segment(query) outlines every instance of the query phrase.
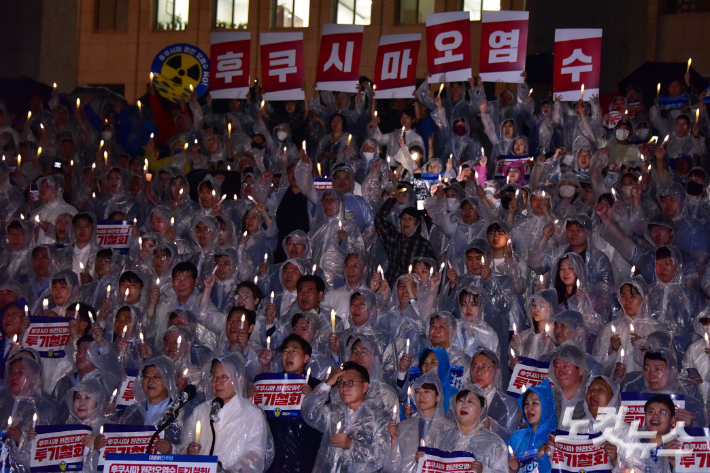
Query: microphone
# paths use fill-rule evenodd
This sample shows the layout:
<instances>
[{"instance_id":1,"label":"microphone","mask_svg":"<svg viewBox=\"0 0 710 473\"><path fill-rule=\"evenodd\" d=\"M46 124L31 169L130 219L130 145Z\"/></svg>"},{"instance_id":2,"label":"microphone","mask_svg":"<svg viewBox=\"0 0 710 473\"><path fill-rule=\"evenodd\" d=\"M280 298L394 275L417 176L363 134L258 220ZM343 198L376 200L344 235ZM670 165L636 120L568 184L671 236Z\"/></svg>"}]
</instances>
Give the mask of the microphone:
<instances>
[{"instance_id":1,"label":"microphone","mask_svg":"<svg viewBox=\"0 0 710 473\"><path fill-rule=\"evenodd\" d=\"M211 408L210 413L210 425L212 436L211 449L210 447L209 455L212 456L214 452L216 436L214 426L214 422L218 420L218 416L220 411L224 406L224 402L222 398L217 397L213 399Z\"/></svg>"},{"instance_id":2,"label":"microphone","mask_svg":"<svg viewBox=\"0 0 710 473\"><path fill-rule=\"evenodd\" d=\"M197 390L194 385L188 385L183 392L180 393L177 399L172 402L166 409L165 414L168 414L168 417L152 436L150 440L145 453L149 454L155 441L160 433L166 429L169 425L175 421L181 408L190 400L191 400L196 396Z\"/></svg>"},{"instance_id":3,"label":"microphone","mask_svg":"<svg viewBox=\"0 0 710 473\"><path fill-rule=\"evenodd\" d=\"M221 409L224 405L224 402L222 398L218 397L217 397L213 399L211 408L210 413L210 418L211 420L216 421L218 416Z\"/></svg>"}]
</instances>

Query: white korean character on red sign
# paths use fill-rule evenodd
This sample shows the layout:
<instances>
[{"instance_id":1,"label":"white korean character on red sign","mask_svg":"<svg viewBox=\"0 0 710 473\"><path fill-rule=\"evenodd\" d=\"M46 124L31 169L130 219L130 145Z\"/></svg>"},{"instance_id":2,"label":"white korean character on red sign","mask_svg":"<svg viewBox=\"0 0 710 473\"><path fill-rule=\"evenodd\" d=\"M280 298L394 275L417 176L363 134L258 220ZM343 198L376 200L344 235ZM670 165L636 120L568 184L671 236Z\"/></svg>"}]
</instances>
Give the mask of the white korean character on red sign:
<instances>
[{"instance_id":1,"label":"white korean character on red sign","mask_svg":"<svg viewBox=\"0 0 710 473\"><path fill-rule=\"evenodd\" d=\"M364 27L359 25L325 24L323 28L321 39L316 78L316 90L345 91L356 92L360 70L360 60Z\"/></svg>"},{"instance_id":2,"label":"white korean character on red sign","mask_svg":"<svg viewBox=\"0 0 710 473\"><path fill-rule=\"evenodd\" d=\"M438 51L445 54L434 59L434 64L438 65L461 61L464 57L462 53L458 54L454 54L453 51L460 47L463 41L463 34L459 31L453 30L440 33L435 37L435 46Z\"/></svg>"},{"instance_id":3,"label":"white korean character on red sign","mask_svg":"<svg viewBox=\"0 0 710 473\"><path fill-rule=\"evenodd\" d=\"M561 96L562 101L585 99L599 93L599 82L601 62L602 36L602 29L557 29L555 33L554 66L554 94Z\"/></svg>"},{"instance_id":4,"label":"white korean character on red sign","mask_svg":"<svg viewBox=\"0 0 710 473\"><path fill-rule=\"evenodd\" d=\"M278 76L279 82L286 82L288 74L294 74L297 72L296 61L296 52L295 48L290 50L269 52L269 76Z\"/></svg>"},{"instance_id":5,"label":"white korean character on red sign","mask_svg":"<svg viewBox=\"0 0 710 473\"><path fill-rule=\"evenodd\" d=\"M445 82L466 80L471 77L471 46L469 12L446 12L426 15L427 56L427 69L430 75L429 83Z\"/></svg>"},{"instance_id":6,"label":"white korean character on red sign","mask_svg":"<svg viewBox=\"0 0 710 473\"><path fill-rule=\"evenodd\" d=\"M518 46L520 30L516 29L508 33L503 31L495 31L489 38L489 44L492 48L489 52L489 63L517 62L518 56Z\"/></svg>"},{"instance_id":7,"label":"white korean character on red sign","mask_svg":"<svg viewBox=\"0 0 710 473\"><path fill-rule=\"evenodd\" d=\"M216 68L218 72L214 76L221 78L227 83L232 83L232 78L236 76L242 76L244 72L242 69L243 64L242 63L243 53L235 53L230 51L222 55L218 55Z\"/></svg>"},{"instance_id":8,"label":"white korean character on red sign","mask_svg":"<svg viewBox=\"0 0 710 473\"><path fill-rule=\"evenodd\" d=\"M397 35L385 35L381 37L377 53L375 71L375 81L378 97L383 98L411 98L416 84L416 71L419 48L421 40L421 34L401 34Z\"/></svg>"},{"instance_id":9,"label":"white korean character on red sign","mask_svg":"<svg viewBox=\"0 0 710 473\"><path fill-rule=\"evenodd\" d=\"M571 74L571 82L580 82L580 76L582 72L591 72L593 68L592 62L593 58L583 53L582 49L576 48L569 57L563 59L562 63L564 67L561 68L561 74Z\"/></svg>"},{"instance_id":10,"label":"white korean character on red sign","mask_svg":"<svg viewBox=\"0 0 710 473\"><path fill-rule=\"evenodd\" d=\"M341 43L333 43L330 56L328 60L325 64L323 70L326 71L333 67L343 72L351 72L352 66L353 53L355 42L353 41L346 41L344 50L345 50L344 58L341 62L339 52Z\"/></svg>"},{"instance_id":11,"label":"white korean character on red sign","mask_svg":"<svg viewBox=\"0 0 710 473\"><path fill-rule=\"evenodd\" d=\"M404 51L397 51L384 53L383 60L382 79L386 80L389 79L406 79L408 67L412 64L412 59L410 58L411 50L406 48ZM400 55L401 57L401 63L400 60Z\"/></svg>"}]
</instances>

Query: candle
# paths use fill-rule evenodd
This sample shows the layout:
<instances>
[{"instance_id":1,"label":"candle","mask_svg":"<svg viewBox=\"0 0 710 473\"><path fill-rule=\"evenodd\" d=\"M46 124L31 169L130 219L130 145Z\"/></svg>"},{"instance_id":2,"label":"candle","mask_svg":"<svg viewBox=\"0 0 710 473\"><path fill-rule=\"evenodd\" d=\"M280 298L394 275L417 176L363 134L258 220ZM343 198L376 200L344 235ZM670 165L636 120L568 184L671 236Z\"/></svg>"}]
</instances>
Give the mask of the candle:
<instances>
[{"instance_id":1,"label":"candle","mask_svg":"<svg viewBox=\"0 0 710 473\"><path fill-rule=\"evenodd\" d=\"M128 297L129 293L129 289L128 288L125 290L124 297L124 302L127 302Z\"/></svg>"},{"instance_id":2,"label":"candle","mask_svg":"<svg viewBox=\"0 0 710 473\"><path fill-rule=\"evenodd\" d=\"M181 344L182 338L183 337L179 336L177 342L177 350L179 354Z\"/></svg>"},{"instance_id":3,"label":"candle","mask_svg":"<svg viewBox=\"0 0 710 473\"><path fill-rule=\"evenodd\" d=\"M699 120L699 116L700 110L698 109L700 108L696 109L695 113L696 117L696 124Z\"/></svg>"},{"instance_id":4,"label":"candle","mask_svg":"<svg viewBox=\"0 0 710 473\"><path fill-rule=\"evenodd\" d=\"M27 116L27 121L29 122L31 118L32 114L31 110L30 112L29 110Z\"/></svg>"},{"instance_id":5,"label":"candle","mask_svg":"<svg viewBox=\"0 0 710 473\"><path fill-rule=\"evenodd\" d=\"M310 366L307 370L305 381L305 385L306 383L307 385L310 378L311 373L311 369Z\"/></svg>"},{"instance_id":6,"label":"candle","mask_svg":"<svg viewBox=\"0 0 710 473\"><path fill-rule=\"evenodd\" d=\"M189 84L190 91L193 92L194 92L194 88L192 84Z\"/></svg>"},{"instance_id":7,"label":"candle","mask_svg":"<svg viewBox=\"0 0 710 473\"><path fill-rule=\"evenodd\" d=\"M183 377L185 377L186 378L188 374L188 368L185 368L183 372Z\"/></svg>"},{"instance_id":8,"label":"candle","mask_svg":"<svg viewBox=\"0 0 710 473\"><path fill-rule=\"evenodd\" d=\"M127 325L123 327L122 334L122 338L125 339L127 332L128 327Z\"/></svg>"},{"instance_id":9,"label":"candle","mask_svg":"<svg viewBox=\"0 0 710 473\"><path fill-rule=\"evenodd\" d=\"M393 418L391 419L396 421L398 416L397 415L397 406L396 403L393 407L392 417Z\"/></svg>"},{"instance_id":10,"label":"candle","mask_svg":"<svg viewBox=\"0 0 710 473\"><path fill-rule=\"evenodd\" d=\"M262 99L260 106L261 110L263 110L265 105L265 101L263 100Z\"/></svg>"},{"instance_id":11,"label":"candle","mask_svg":"<svg viewBox=\"0 0 710 473\"><path fill-rule=\"evenodd\" d=\"M80 98L77 98L76 101L76 105L77 111L80 107Z\"/></svg>"},{"instance_id":12,"label":"candle","mask_svg":"<svg viewBox=\"0 0 710 473\"><path fill-rule=\"evenodd\" d=\"M443 271L445 267L445 263L442 262L440 268L440 272L444 272Z\"/></svg>"},{"instance_id":13,"label":"candle","mask_svg":"<svg viewBox=\"0 0 710 473\"><path fill-rule=\"evenodd\" d=\"M545 333L549 335L550 328L549 324L546 323L545 326Z\"/></svg>"},{"instance_id":14,"label":"candle","mask_svg":"<svg viewBox=\"0 0 710 473\"><path fill-rule=\"evenodd\" d=\"M512 448L509 444L508 448L509 454L511 457L514 456L514 453Z\"/></svg>"},{"instance_id":15,"label":"candle","mask_svg":"<svg viewBox=\"0 0 710 473\"><path fill-rule=\"evenodd\" d=\"M630 323L630 332L632 333L634 332L634 328L633 323Z\"/></svg>"},{"instance_id":16,"label":"candle","mask_svg":"<svg viewBox=\"0 0 710 473\"><path fill-rule=\"evenodd\" d=\"M317 266L315 263L312 267L312 274L315 274L317 267Z\"/></svg>"},{"instance_id":17,"label":"candle","mask_svg":"<svg viewBox=\"0 0 710 473\"><path fill-rule=\"evenodd\" d=\"M322 163L317 163L317 167L318 175L322 177L321 164Z\"/></svg>"},{"instance_id":18,"label":"candle","mask_svg":"<svg viewBox=\"0 0 710 473\"><path fill-rule=\"evenodd\" d=\"M515 352L513 348L510 349L511 357L512 358L514 359L516 356Z\"/></svg>"},{"instance_id":19,"label":"candle","mask_svg":"<svg viewBox=\"0 0 710 473\"><path fill-rule=\"evenodd\" d=\"M412 390L411 386L410 386L407 391L407 404L410 404L411 406L411 394Z\"/></svg>"},{"instance_id":20,"label":"candle","mask_svg":"<svg viewBox=\"0 0 710 473\"><path fill-rule=\"evenodd\" d=\"M7 423L8 423L8 428L12 427L12 416L9 416Z\"/></svg>"},{"instance_id":21,"label":"candle","mask_svg":"<svg viewBox=\"0 0 710 473\"><path fill-rule=\"evenodd\" d=\"M140 115L142 112L142 104L140 100L138 100L137 103L138 108L139 112Z\"/></svg>"},{"instance_id":22,"label":"candle","mask_svg":"<svg viewBox=\"0 0 710 473\"><path fill-rule=\"evenodd\" d=\"M614 325L612 325L611 328L612 333L616 334L614 333L616 333L616 329Z\"/></svg>"},{"instance_id":23,"label":"candle","mask_svg":"<svg viewBox=\"0 0 710 473\"><path fill-rule=\"evenodd\" d=\"M523 385L521 390L523 394L527 391L527 385Z\"/></svg>"},{"instance_id":24,"label":"candle","mask_svg":"<svg viewBox=\"0 0 710 473\"><path fill-rule=\"evenodd\" d=\"M90 323L92 324L94 323L94 319L92 311L88 311L88 315L90 319Z\"/></svg>"},{"instance_id":25,"label":"candle","mask_svg":"<svg viewBox=\"0 0 710 473\"><path fill-rule=\"evenodd\" d=\"M513 331L516 336L517 334L517 326L515 322L513 324Z\"/></svg>"},{"instance_id":26,"label":"candle","mask_svg":"<svg viewBox=\"0 0 710 473\"><path fill-rule=\"evenodd\" d=\"M579 279L577 279L576 284L576 288L579 289L580 287L580 283Z\"/></svg>"},{"instance_id":27,"label":"candle","mask_svg":"<svg viewBox=\"0 0 710 473\"><path fill-rule=\"evenodd\" d=\"M228 134L232 135L231 134L231 130L232 126L231 122L229 123L228 124Z\"/></svg>"},{"instance_id":28,"label":"candle","mask_svg":"<svg viewBox=\"0 0 710 473\"><path fill-rule=\"evenodd\" d=\"M274 301L274 291L271 291L270 298L270 303L273 303Z\"/></svg>"},{"instance_id":29,"label":"candle","mask_svg":"<svg viewBox=\"0 0 710 473\"><path fill-rule=\"evenodd\" d=\"M665 145L665 144L669 139L669 135L666 135L663 142L663 145Z\"/></svg>"},{"instance_id":30,"label":"candle","mask_svg":"<svg viewBox=\"0 0 710 473\"><path fill-rule=\"evenodd\" d=\"M426 445L425 441L424 439L420 439L420 447L425 447Z\"/></svg>"},{"instance_id":31,"label":"candle","mask_svg":"<svg viewBox=\"0 0 710 473\"><path fill-rule=\"evenodd\" d=\"M430 267L430 273L429 271L430 279L433 275L434 267L432 267L434 266Z\"/></svg>"},{"instance_id":32,"label":"candle","mask_svg":"<svg viewBox=\"0 0 710 473\"><path fill-rule=\"evenodd\" d=\"M408 337L406 341L405 354L409 354L410 344L410 340Z\"/></svg>"},{"instance_id":33,"label":"candle","mask_svg":"<svg viewBox=\"0 0 710 473\"><path fill-rule=\"evenodd\" d=\"M442 92L444 87L444 83L441 83L440 86L438 94L439 98Z\"/></svg>"},{"instance_id":34,"label":"candle","mask_svg":"<svg viewBox=\"0 0 710 473\"><path fill-rule=\"evenodd\" d=\"M546 198L545 191L543 190L541 195L544 200L545 196Z\"/></svg>"},{"instance_id":35,"label":"candle","mask_svg":"<svg viewBox=\"0 0 710 473\"><path fill-rule=\"evenodd\" d=\"M142 331L142 329L139 333L140 342L143 343L144 343L144 336Z\"/></svg>"},{"instance_id":36,"label":"candle","mask_svg":"<svg viewBox=\"0 0 710 473\"><path fill-rule=\"evenodd\" d=\"M350 134L349 133L347 141L347 145L349 146L351 141L352 135Z\"/></svg>"},{"instance_id":37,"label":"candle","mask_svg":"<svg viewBox=\"0 0 710 473\"><path fill-rule=\"evenodd\" d=\"M37 419L37 415L36 411L33 415L32 420L32 428L35 429L36 427Z\"/></svg>"},{"instance_id":38,"label":"candle","mask_svg":"<svg viewBox=\"0 0 710 473\"><path fill-rule=\"evenodd\" d=\"M268 261L268 253L265 253L264 256L264 263L267 263Z\"/></svg>"},{"instance_id":39,"label":"candle","mask_svg":"<svg viewBox=\"0 0 710 473\"><path fill-rule=\"evenodd\" d=\"M404 137L405 132L405 128L403 125L402 130L402 135L400 136Z\"/></svg>"},{"instance_id":40,"label":"candle","mask_svg":"<svg viewBox=\"0 0 710 473\"><path fill-rule=\"evenodd\" d=\"M57 82L53 83L53 88L56 89L57 89L57 84L55 83Z\"/></svg>"},{"instance_id":41,"label":"candle","mask_svg":"<svg viewBox=\"0 0 710 473\"><path fill-rule=\"evenodd\" d=\"M706 344L706 348L710 348L710 339L708 335L708 333L705 333L704 337Z\"/></svg>"},{"instance_id":42,"label":"candle","mask_svg":"<svg viewBox=\"0 0 710 473\"><path fill-rule=\"evenodd\" d=\"M244 327L245 315L243 314L241 318L241 322L240 329L243 329Z\"/></svg>"},{"instance_id":43,"label":"candle","mask_svg":"<svg viewBox=\"0 0 710 473\"><path fill-rule=\"evenodd\" d=\"M196 428L195 443L199 443L201 434L201 422L198 420L196 423Z\"/></svg>"},{"instance_id":44,"label":"candle","mask_svg":"<svg viewBox=\"0 0 710 473\"><path fill-rule=\"evenodd\" d=\"M633 276L636 270L635 266L636 265L632 266L631 271L631 276Z\"/></svg>"},{"instance_id":45,"label":"candle","mask_svg":"<svg viewBox=\"0 0 710 473\"><path fill-rule=\"evenodd\" d=\"M160 286L160 279L159 276L156 280L156 286Z\"/></svg>"},{"instance_id":46,"label":"candle","mask_svg":"<svg viewBox=\"0 0 710 473\"><path fill-rule=\"evenodd\" d=\"M75 319L78 319L79 315L80 305L80 303L77 303L75 307Z\"/></svg>"},{"instance_id":47,"label":"candle","mask_svg":"<svg viewBox=\"0 0 710 473\"><path fill-rule=\"evenodd\" d=\"M153 81L154 77L154 73L152 72L150 72L150 76L149 74L151 82Z\"/></svg>"},{"instance_id":48,"label":"candle","mask_svg":"<svg viewBox=\"0 0 710 473\"><path fill-rule=\"evenodd\" d=\"M687 71L685 72L689 72L690 66L691 68L692 58L689 58L687 64Z\"/></svg>"},{"instance_id":49,"label":"candle","mask_svg":"<svg viewBox=\"0 0 710 473\"><path fill-rule=\"evenodd\" d=\"M621 348L620 353L620 361L623 365L624 362L624 358L625 352L624 348Z\"/></svg>"},{"instance_id":50,"label":"candle","mask_svg":"<svg viewBox=\"0 0 710 473\"><path fill-rule=\"evenodd\" d=\"M330 376L332 369L331 367L328 367L326 375L326 378L327 380Z\"/></svg>"},{"instance_id":51,"label":"candle","mask_svg":"<svg viewBox=\"0 0 710 473\"><path fill-rule=\"evenodd\" d=\"M339 421L338 420L336 427L336 433L340 433L340 431L342 423Z\"/></svg>"},{"instance_id":52,"label":"candle","mask_svg":"<svg viewBox=\"0 0 710 473\"><path fill-rule=\"evenodd\" d=\"M118 391L117 389L114 389L111 397L109 402L112 403L116 396Z\"/></svg>"},{"instance_id":53,"label":"candle","mask_svg":"<svg viewBox=\"0 0 710 473\"><path fill-rule=\"evenodd\" d=\"M585 90L584 84L582 84L581 89L581 98L580 100L584 101L584 88Z\"/></svg>"},{"instance_id":54,"label":"candle","mask_svg":"<svg viewBox=\"0 0 710 473\"><path fill-rule=\"evenodd\" d=\"M45 298L43 300L43 309L46 310L48 309L48 300L49 299Z\"/></svg>"},{"instance_id":55,"label":"candle","mask_svg":"<svg viewBox=\"0 0 710 473\"><path fill-rule=\"evenodd\" d=\"M25 316L29 316L29 314L28 305L25 305Z\"/></svg>"},{"instance_id":56,"label":"candle","mask_svg":"<svg viewBox=\"0 0 710 473\"><path fill-rule=\"evenodd\" d=\"M378 265L377 272L380 274L380 278L383 279L384 279L384 275L383 270L381 266L382 265ZM443 266L443 263L442 264Z\"/></svg>"},{"instance_id":57,"label":"candle","mask_svg":"<svg viewBox=\"0 0 710 473\"><path fill-rule=\"evenodd\" d=\"M660 96L661 83L659 82L657 85L657 96Z\"/></svg>"},{"instance_id":58,"label":"candle","mask_svg":"<svg viewBox=\"0 0 710 473\"><path fill-rule=\"evenodd\" d=\"M102 435L104 434L104 426L102 425L101 424L99 434Z\"/></svg>"},{"instance_id":59,"label":"candle","mask_svg":"<svg viewBox=\"0 0 710 473\"><path fill-rule=\"evenodd\" d=\"M333 334L335 332L335 328L336 318L335 310L331 309L331 320L332 330Z\"/></svg>"},{"instance_id":60,"label":"candle","mask_svg":"<svg viewBox=\"0 0 710 473\"><path fill-rule=\"evenodd\" d=\"M302 148L305 153L306 151L306 142L304 139L302 142Z\"/></svg>"},{"instance_id":61,"label":"candle","mask_svg":"<svg viewBox=\"0 0 710 473\"><path fill-rule=\"evenodd\" d=\"M267 344L266 349L269 350L270 350L270 344L271 340L270 336L267 336Z\"/></svg>"},{"instance_id":62,"label":"candle","mask_svg":"<svg viewBox=\"0 0 710 473\"><path fill-rule=\"evenodd\" d=\"M339 218L338 221L339 230L342 230L342 222Z\"/></svg>"}]
</instances>

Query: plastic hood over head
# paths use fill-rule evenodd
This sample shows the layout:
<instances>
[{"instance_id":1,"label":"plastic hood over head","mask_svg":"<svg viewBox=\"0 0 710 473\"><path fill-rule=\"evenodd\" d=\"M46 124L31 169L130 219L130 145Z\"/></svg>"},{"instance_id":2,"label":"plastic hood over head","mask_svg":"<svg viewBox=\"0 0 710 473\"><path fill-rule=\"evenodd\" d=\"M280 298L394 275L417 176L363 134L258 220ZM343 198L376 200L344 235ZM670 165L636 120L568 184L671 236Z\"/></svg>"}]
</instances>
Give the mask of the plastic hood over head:
<instances>
[{"instance_id":1,"label":"plastic hood over head","mask_svg":"<svg viewBox=\"0 0 710 473\"><path fill-rule=\"evenodd\" d=\"M88 378L68 390L65 396L65 400L71 416L76 422L94 427L103 423L103 409L106 398L106 393L100 381L96 378ZM76 393L86 393L90 399L97 403L89 412L85 418L81 420L75 409L75 404L74 400Z\"/></svg>"},{"instance_id":2,"label":"plastic hood over head","mask_svg":"<svg viewBox=\"0 0 710 473\"><path fill-rule=\"evenodd\" d=\"M144 404L148 402L148 398L142 387L144 370L148 367L153 366L159 371L165 387L171 400L176 400L178 396L178 389L176 385L176 370L173 361L165 355L161 355L147 360L143 368L139 373L133 385L133 392L137 403Z\"/></svg>"}]
</instances>

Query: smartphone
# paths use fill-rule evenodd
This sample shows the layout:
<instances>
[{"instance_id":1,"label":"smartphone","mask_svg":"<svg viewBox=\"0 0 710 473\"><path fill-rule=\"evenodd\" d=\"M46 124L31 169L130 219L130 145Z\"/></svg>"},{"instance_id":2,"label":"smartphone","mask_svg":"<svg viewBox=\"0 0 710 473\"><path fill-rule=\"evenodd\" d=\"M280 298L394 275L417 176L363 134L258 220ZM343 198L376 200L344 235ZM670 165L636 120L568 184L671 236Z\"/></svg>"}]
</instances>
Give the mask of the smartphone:
<instances>
[{"instance_id":1,"label":"smartphone","mask_svg":"<svg viewBox=\"0 0 710 473\"><path fill-rule=\"evenodd\" d=\"M62 167L62 161L58 160L53 163L53 168L57 169L61 169Z\"/></svg>"}]
</instances>

